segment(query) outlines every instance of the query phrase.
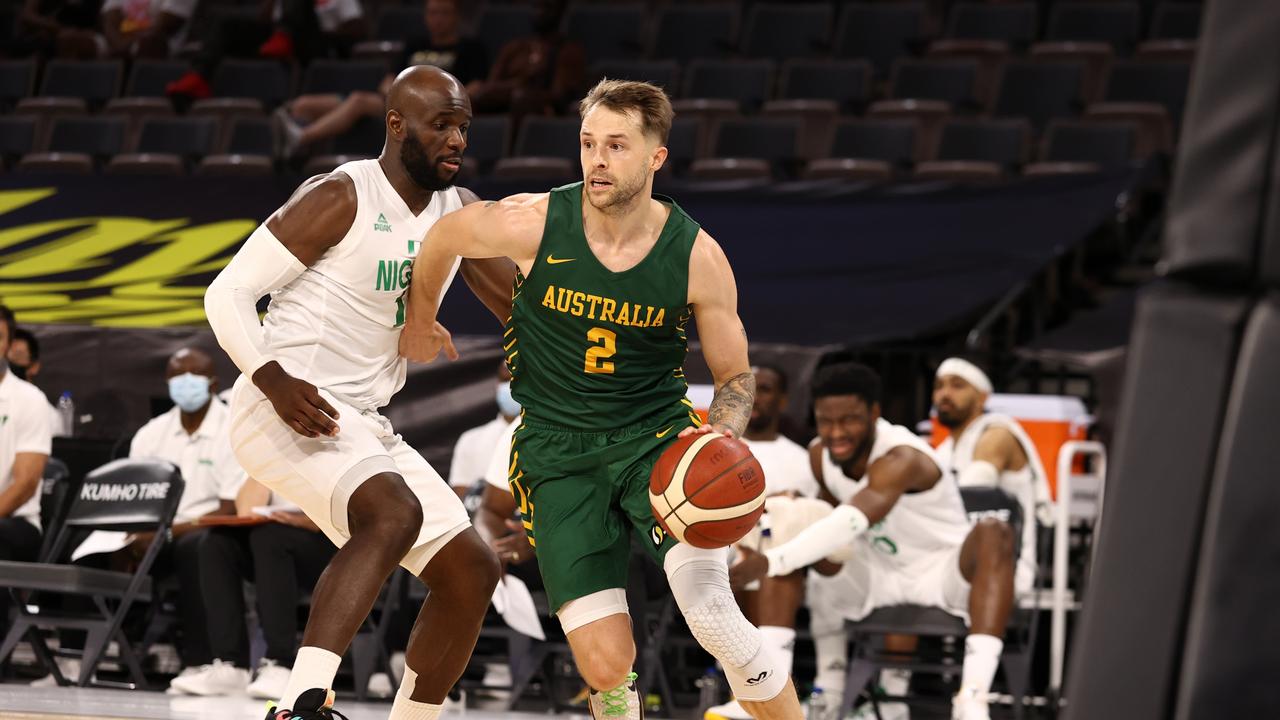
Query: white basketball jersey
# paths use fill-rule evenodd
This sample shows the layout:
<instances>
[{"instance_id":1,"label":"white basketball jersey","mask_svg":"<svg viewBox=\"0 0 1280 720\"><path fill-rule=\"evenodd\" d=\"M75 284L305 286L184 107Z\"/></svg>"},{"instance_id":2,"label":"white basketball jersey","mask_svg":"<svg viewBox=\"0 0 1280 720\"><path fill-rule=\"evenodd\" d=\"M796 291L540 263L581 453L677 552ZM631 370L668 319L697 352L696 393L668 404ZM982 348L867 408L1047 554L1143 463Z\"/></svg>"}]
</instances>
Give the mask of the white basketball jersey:
<instances>
[{"instance_id":1,"label":"white basketball jersey","mask_svg":"<svg viewBox=\"0 0 1280 720\"><path fill-rule=\"evenodd\" d=\"M883 520L869 528L858 540L899 566L905 568L940 551L954 549L963 543L969 531L969 524L956 483L944 474L931 489L921 492L903 494ZM867 462L868 469L893 448L907 446L922 452L942 470L938 457L929 444L905 427L892 424L882 418L877 420L875 440ZM824 484L841 503L845 503L870 482L868 475L856 480L848 478L824 449L822 467Z\"/></svg>"},{"instance_id":2,"label":"white basketball jersey","mask_svg":"<svg viewBox=\"0 0 1280 720\"><path fill-rule=\"evenodd\" d=\"M1045 495L1047 500L1047 478L1036 448L1019 423L1009 416L993 413L985 413L974 420L957 441L953 436L948 436L938 448L938 453L949 476L959 481L962 471L972 463L977 443L985 431L992 427L1003 427L1009 430L1021 447L1028 460L1023 470L1001 472L996 485L1013 495L1022 506L1024 519L1018 569L1020 580L1033 580L1036 567L1036 527L1037 489L1043 482Z\"/></svg>"},{"instance_id":3,"label":"white basketball jersey","mask_svg":"<svg viewBox=\"0 0 1280 720\"><path fill-rule=\"evenodd\" d=\"M345 174L354 182L358 202L355 220L344 238L288 285L274 293L263 324L268 346L288 373L325 389L357 408L371 410L385 406L406 380L406 362L399 356L398 343L405 316L405 299L414 257L429 228L443 215L463 207L456 188L436 192L422 213L415 216L387 179L376 159L349 162L334 170ZM444 291L452 281L459 263L455 262Z\"/></svg>"},{"instance_id":4,"label":"white basketball jersey","mask_svg":"<svg viewBox=\"0 0 1280 720\"><path fill-rule=\"evenodd\" d=\"M785 436L780 435L771 441L742 439L759 462L765 474L766 494L771 495L794 492L806 497L815 497L818 493L817 482L813 477L807 450Z\"/></svg>"}]
</instances>

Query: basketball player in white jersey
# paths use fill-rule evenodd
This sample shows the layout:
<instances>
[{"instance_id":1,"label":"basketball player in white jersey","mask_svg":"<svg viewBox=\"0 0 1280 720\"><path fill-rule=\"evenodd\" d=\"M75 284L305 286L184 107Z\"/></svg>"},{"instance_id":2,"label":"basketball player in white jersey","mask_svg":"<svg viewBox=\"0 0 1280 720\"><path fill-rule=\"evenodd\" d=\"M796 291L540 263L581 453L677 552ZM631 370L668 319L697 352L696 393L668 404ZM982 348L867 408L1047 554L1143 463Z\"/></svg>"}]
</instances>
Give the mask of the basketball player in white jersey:
<instances>
[{"instance_id":1,"label":"basketball player in white jersey","mask_svg":"<svg viewBox=\"0 0 1280 720\"><path fill-rule=\"evenodd\" d=\"M392 706L391 719L434 720L447 693L465 668L499 574L497 560L471 527L461 501L425 460L396 434L379 410L405 382L406 364L397 353L411 266L422 236L441 217L476 199L473 193L451 186L462 159L471 112L466 92L453 76L428 65L404 70L396 79L388 95L385 146L379 159L351 162L305 184L255 232L206 292L206 312L220 343L243 373L232 394L232 444L240 464L256 480L299 506L339 548L314 590L310 618L284 695L267 716L273 720L332 718L332 682L341 659L391 572L400 564L431 587L408 646L404 680ZM463 264L463 276L490 309L504 319L510 310L509 287L515 272L504 261ZM267 292L273 297L261 326L255 304Z\"/></svg>"},{"instance_id":2,"label":"basketball player in white jersey","mask_svg":"<svg viewBox=\"0 0 1280 720\"><path fill-rule=\"evenodd\" d=\"M880 419L880 380L870 368L851 362L820 368L813 381L814 414L821 441L814 452L820 454L821 484L837 508L793 537L761 554L740 546L741 558L730 571L735 587L764 578L766 587L775 582L792 586L791 626L805 584L803 569L830 558L844 563L831 582L811 584L810 591L825 596L810 599L811 606L836 608L844 618L859 620L878 607L909 603L939 607L970 622L961 690L952 704L955 720L988 720L988 694L1002 647L1002 639L1013 599L1013 535L1007 523L987 518L971 528L956 484L943 476L940 461L927 443L906 428Z\"/></svg>"}]
</instances>

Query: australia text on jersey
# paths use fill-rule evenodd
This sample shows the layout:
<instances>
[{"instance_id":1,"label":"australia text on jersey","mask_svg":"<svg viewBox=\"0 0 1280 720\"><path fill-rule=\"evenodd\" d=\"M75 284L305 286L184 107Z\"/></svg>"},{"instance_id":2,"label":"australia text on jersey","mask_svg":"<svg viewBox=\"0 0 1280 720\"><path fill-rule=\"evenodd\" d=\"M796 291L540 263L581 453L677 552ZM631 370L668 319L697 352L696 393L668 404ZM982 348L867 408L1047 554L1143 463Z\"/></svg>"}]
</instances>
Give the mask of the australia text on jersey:
<instances>
[{"instance_id":1,"label":"australia text on jersey","mask_svg":"<svg viewBox=\"0 0 1280 720\"><path fill-rule=\"evenodd\" d=\"M665 319L665 308L626 302L595 294L549 285L542 301L541 305L555 311L595 320L642 328L663 326Z\"/></svg>"}]
</instances>

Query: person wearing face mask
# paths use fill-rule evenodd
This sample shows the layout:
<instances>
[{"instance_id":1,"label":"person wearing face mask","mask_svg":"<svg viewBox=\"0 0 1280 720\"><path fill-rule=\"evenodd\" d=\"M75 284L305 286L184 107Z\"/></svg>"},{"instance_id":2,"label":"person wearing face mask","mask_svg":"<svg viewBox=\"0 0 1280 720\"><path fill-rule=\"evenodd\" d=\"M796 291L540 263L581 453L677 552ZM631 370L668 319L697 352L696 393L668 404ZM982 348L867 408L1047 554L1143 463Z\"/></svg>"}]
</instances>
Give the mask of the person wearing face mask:
<instances>
[{"instance_id":1,"label":"person wearing face mask","mask_svg":"<svg viewBox=\"0 0 1280 720\"><path fill-rule=\"evenodd\" d=\"M181 633L179 652L184 669L179 679L195 675L214 662L208 639L204 594L201 589L198 550L202 537L210 531L196 522L204 516L235 514L235 498L246 477L231 450L228 427L230 416L227 406L213 395L217 388L213 359L206 353L194 348L181 348L169 358L165 371L168 393L175 406L147 423L133 436L129 458L156 458L174 463L180 468L185 484L172 527L172 539L153 563L151 573L156 582L176 576L180 589L178 601ZM153 539L150 533L125 534L94 531L75 554L77 563L93 567L128 568L141 558ZM64 645L79 641L74 633L64 638Z\"/></svg>"},{"instance_id":2,"label":"person wearing face mask","mask_svg":"<svg viewBox=\"0 0 1280 720\"><path fill-rule=\"evenodd\" d=\"M35 561L41 542L39 519L39 487L41 477L51 449L51 441L48 423L30 420L45 418L47 402L40 391L7 368L5 361L15 326L11 314L5 306L0 306L0 560ZM8 592L0 596L0 624L8 624Z\"/></svg>"},{"instance_id":3,"label":"person wearing face mask","mask_svg":"<svg viewBox=\"0 0 1280 720\"><path fill-rule=\"evenodd\" d=\"M460 436L455 446L447 480L460 497L465 497L484 477L500 437L510 423L520 414L520 405L512 398L510 386L511 376L504 361L499 367L496 395L498 416L484 424L466 431Z\"/></svg>"},{"instance_id":4,"label":"person wearing face mask","mask_svg":"<svg viewBox=\"0 0 1280 720\"><path fill-rule=\"evenodd\" d=\"M7 354L9 369L13 375L34 385L42 368L39 341L32 331L19 327L14 330ZM54 405L46 402L52 437L59 437L64 435L61 416Z\"/></svg>"}]
</instances>

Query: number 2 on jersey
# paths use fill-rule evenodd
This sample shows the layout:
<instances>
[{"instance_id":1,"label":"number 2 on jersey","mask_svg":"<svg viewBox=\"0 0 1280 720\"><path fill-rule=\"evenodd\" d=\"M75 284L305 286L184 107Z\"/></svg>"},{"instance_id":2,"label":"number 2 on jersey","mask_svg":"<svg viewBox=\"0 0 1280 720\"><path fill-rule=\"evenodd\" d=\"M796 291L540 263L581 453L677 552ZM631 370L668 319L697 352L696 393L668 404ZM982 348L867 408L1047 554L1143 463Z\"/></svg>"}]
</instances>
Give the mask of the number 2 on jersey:
<instances>
[{"instance_id":1,"label":"number 2 on jersey","mask_svg":"<svg viewBox=\"0 0 1280 720\"><path fill-rule=\"evenodd\" d=\"M587 333L587 340L594 344L586 349L584 371L588 374L614 374L614 363L607 360L616 354L616 333L606 329L597 327L590 329Z\"/></svg>"}]
</instances>

